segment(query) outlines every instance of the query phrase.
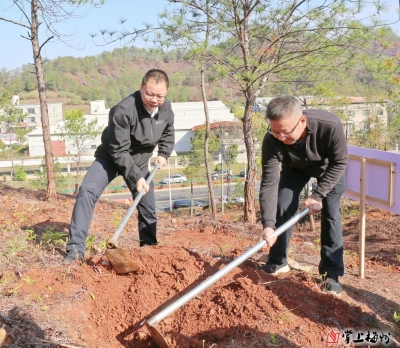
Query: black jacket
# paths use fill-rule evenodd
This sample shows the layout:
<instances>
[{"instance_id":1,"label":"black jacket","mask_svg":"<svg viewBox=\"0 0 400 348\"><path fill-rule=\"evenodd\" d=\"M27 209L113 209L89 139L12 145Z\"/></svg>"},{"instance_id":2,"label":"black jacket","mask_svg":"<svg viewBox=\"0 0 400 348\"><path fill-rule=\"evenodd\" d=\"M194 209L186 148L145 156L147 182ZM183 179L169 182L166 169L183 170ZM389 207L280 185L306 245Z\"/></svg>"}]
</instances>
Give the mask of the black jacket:
<instances>
[{"instance_id":1,"label":"black jacket","mask_svg":"<svg viewBox=\"0 0 400 348\"><path fill-rule=\"evenodd\" d=\"M342 123L338 117L332 113L321 110L311 109L302 111L307 118L306 157L303 157L294 145L286 145L277 139L272 134L267 133L264 138L262 148L262 176L260 190L260 197L261 215L263 227L269 227L274 228L276 219L278 188L280 172L280 163L285 166L294 168L312 177L318 178L318 186L313 192L310 197L321 202L337 183L344 173L348 162L347 143L344 132Z\"/></svg>"},{"instance_id":2,"label":"black jacket","mask_svg":"<svg viewBox=\"0 0 400 348\"><path fill-rule=\"evenodd\" d=\"M101 139L101 143L96 150L95 157L102 157L111 160L117 165L119 172L124 178L128 186L131 190L135 190L136 182L142 177L141 170L147 169L149 159L153 154L154 149L158 144L158 155L168 158L172 152L175 143L174 126L174 115L169 101L165 100L162 106L159 107L158 112L153 118L151 116L145 108L141 99L140 91L136 91L135 93L127 97L110 109L108 126L104 129Z\"/></svg>"}]
</instances>

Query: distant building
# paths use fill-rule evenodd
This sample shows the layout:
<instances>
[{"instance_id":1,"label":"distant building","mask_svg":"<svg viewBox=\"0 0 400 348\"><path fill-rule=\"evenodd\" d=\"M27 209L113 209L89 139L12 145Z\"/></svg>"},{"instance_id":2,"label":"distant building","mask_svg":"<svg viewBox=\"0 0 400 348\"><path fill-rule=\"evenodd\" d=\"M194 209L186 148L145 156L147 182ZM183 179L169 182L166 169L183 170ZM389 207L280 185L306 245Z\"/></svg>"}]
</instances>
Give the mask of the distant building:
<instances>
[{"instance_id":1,"label":"distant building","mask_svg":"<svg viewBox=\"0 0 400 348\"><path fill-rule=\"evenodd\" d=\"M183 103L170 103L175 116L174 126L175 128L175 144L174 151L177 153L187 152L191 150L190 138L195 134L192 130L193 127L205 124L205 119L204 106L202 102L187 102ZM220 101L209 101L208 104L210 122L235 121L235 118L228 107ZM108 125L108 117L109 109L105 109L99 101L93 101L91 105L92 114L84 116L89 120L97 118L99 125L105 127ZM97 143L100 144L100 136Z\"/></svg>"},{"instance_id":2,"label":"distant building","mask_svg":"<svg viewBox=\"0 0 400 348\"><path fill-rule=\"evenodd\" d=\"M2 140L6 146L9 146L13 144L17 143L17 135L14 133L0 133L0 140Z\"/></svg>"},{"instance_id":3,"label":"distant building","mask_svg":"<svg viewBox=\"0 0 400 348\"><path fill-rule=\"evenodd\" d=\"M12 105L19 105L19 97L18 95L14 95L12 98Z\"/></svg>"},{"instance_id":4,"label":"distant building","mask_svg":"<svg viewBox=\"0 0 400 348\"><path fill-rule=\"evenodd\" d=\"M263 114L265 114L267 107L267 106L269 103L273 98L274 97L259 97L258 99L257 97L253 108L253 112L257 112ZM310 96L305 96L301 99L309 101L314 99L316 97ZM302 103L303 105L303 101L301 101Z\"/></svg>"},{"instance_id":5,"label":"distant building","mask_svg":"<svg viewBox=\"0 0 400 348\"><path fill-rule=\"evenodd\" d=\"M191 150L190 140L195 133L192 131L193 127L205 124L205 115L203 102L186 102L184 103L171 103L175 116L175 145L174 150L178 153L186 152ZM220 101L208 101L209 118L211 123L227 121L237 121L227 106Z\"/></svg>"},{"instance_id":6,"label":"distant building","mask_svg":"<svg viewBox=\"0 0 400 348\"><path fill-rule=\"evenodd\" d=\"M40 104L36 104L32 103L33 104L19 104L15 106L20 109L23 114L28 114L24 118L24 123L29 127L42 127L41 116L41 111ZM48 103L48 109L49 125L53 125L63 120L63 116L62 103Z\"/></svg>"},{"instance_id":7,"label":"distant building","mask_svg":"<svg viewBox=\"0 0 400 348\"><path fill-rule=\"evenodd\" d=\"M192 128L196 126L205 124L205 119L204 106L202 102L188 102L186 103L171 103L175 116L175 120L174 124L175 130L175 144L174 150L177 154L191 150L190 138L194 135ZM210 101L208 104L210 122L237 121L228 107L220 101ZM73 145L60 139L57 133L57 128L62 125L62 121L55 124L50 125L50 129L53 151L56 156L75 154L76 150ZM91 101L91 115L85 115L85 118L89 121L96 119L98 120L98 125L105 128L108 124L109 110L105 108L105 103L101 100ZM42 131L42 127L35 127L37 128L28 134L30 156L44 156L44 149ZM87 152L87 155L93 155L101 140L101 135L89 145L90 147Z\"/></svg>"},{"instance_id":8,"label":"distant building","mask_svg":"<svg viewBox=\"0 0 400 348\"><path fill-rule=\"evenodd\" d=\"M390 122L389 121L390 116L388 113L388 107L389 101L387 100L382 101L372 100L362 97L348 97L348 104L346 104L341 106L333 107L329 105L320 104L319 106L333 112L341 113L342 123L343 123L345 130L347 136L351 136L355 130L367 130L371 120L376 118L387 127Z\"/></svg>"},{"instance_id":9,"label":"distant building","mask_svg":"<svg viewBox=\"0 0 400 348\"><path fill-rule=\"evenodd\" d=\"M60 133L59 129L63 126L63 120L62 120L55 124L50 124L50 130L51 144L54 156L63 156L74 155L77 153L77 149L73 143L61 138L57 133ZM36 127L33 131L28 134L29 153L31 157L41 156L45 155L43 140L43 136L42 127ZM91 115L85 115L85 118L89 121L96 119L98 120L98 125L101 126L106 127L108 123L108 117L109 109L105 109L105 102L102 100L91 101ZM87 153L84 155L93 155L95 150L100 142L100 136L88 145Z\"/></svg>"},{"instance_id":10,"label":"distant building","mask_svg":"<svg viewBox=\"0 0 400 348\"><path fill-rule=\"evenodd\" d=\"M331 111L338 114L341 119L347 136L351 136L355 129L366 129L368 126L370 118L375 116L387 126L390 122L390 116L388 113L388 105L391 101L385 100L381 101L368 99L363 97L344 97L342 104L335 105L332 99L322 98L311 96L306 96L301 99L302 104L307 103L307 108L319 108ZM273 97L267 97L265 98L257 98L253 110L257 112L265 113L268 104Z\"/></svg>"},{"instance_id":11,"label":"distant building","mask_svg":"<svg viewBox=\"0 0 400 348\"><path fill-rule=\"evenodd\" d=\"M106 109L105 106L105 102L106 101L102 100L91 101L91 114L93 115L98 114L102 114L106 113L108 114L109 109Z\"/></svg>"},{"instance_id":12,"label":"distant building","mask_svg":"<svg viewBox=\"0 0 400 348\"><path fill-rule=\"evenodd\" d=\"M253 108L253 112L256 112L265 114L266 109L268 104L273 98L274 97L265 97L263 98L256 98L256 100Z\"/></svg>"}]
</instances>

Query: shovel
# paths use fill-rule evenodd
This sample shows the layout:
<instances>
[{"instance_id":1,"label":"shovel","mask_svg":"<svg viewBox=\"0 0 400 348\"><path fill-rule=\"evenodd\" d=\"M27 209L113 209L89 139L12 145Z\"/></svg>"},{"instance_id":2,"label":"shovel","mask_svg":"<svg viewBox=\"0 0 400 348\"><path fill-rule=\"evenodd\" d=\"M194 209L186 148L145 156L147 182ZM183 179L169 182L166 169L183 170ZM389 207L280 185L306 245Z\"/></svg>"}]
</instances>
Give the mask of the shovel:
<instances>
[{"instance_id":1,"label":"shovel","mask_svg":"<svg viewBox=\"0 0 400 348\"><path fill-rule=\"evenodd\" d=\"M161 332L157 329L157 324L167 316L185 304L204 290L216 282L266 245L266 241L262 240L237 258L221 269L216 273L208 278L203 282L186 294L146 321L146 327L157 345L161 348L169 348L169 346ZM309 208L305 208L281 226L275 230L272 236L278 236L301 219L302 218L309 213Z\"/></svg>"},{"instance_id":2,"label":"shovel","mask_svg":"<svg viewBox=\"0 0 400 348\"><path fill-rule=\"evenodd\" d=\"M126 214L115 232L112 237L108 240L107 245L107 249L105 253L106 256L118 274L125 274L131 272L135 272L139 270L139 265L132 261L128 253L125 249L118 247L118 242L117 240L124 227L132 214L144 193L145 189L143 188L136 196L131 206L128 210ZM145 184L149 185L155 174L160 164L156 164L153 170L147 179Z\"/></svg>"}]
</instances>

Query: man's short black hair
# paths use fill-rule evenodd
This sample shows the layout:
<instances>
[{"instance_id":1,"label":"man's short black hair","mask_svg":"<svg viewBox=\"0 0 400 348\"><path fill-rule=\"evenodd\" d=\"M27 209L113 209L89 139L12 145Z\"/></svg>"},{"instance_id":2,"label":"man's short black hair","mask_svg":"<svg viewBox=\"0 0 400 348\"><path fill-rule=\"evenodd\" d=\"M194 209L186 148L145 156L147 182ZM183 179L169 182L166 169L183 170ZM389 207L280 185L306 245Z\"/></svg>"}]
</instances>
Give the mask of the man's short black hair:
<instances>
[{"instance_id":1,"label":"man's short black hair","mask_svg":"<svg viewBox=\"0 0 400 348\"><path fill-rule=\"evenodd\" d=\"M302 112L301 102L296 98L292 96L285 95L281 95L274 98L268 104L266 112L266 116L267 120L278 120L289 117L292 117Z\"/></svg>"},{"instance_id":2,"label":"man's short black hair","mask_svg":"<svg viewBox=\"0 0 400 348\"><path fill-rule=\"evenodd\" d=\"M152 69L148 71L147 71L142 80L142 85L145 86L150 79L154 79L157 84L164 81L168 89L169 87L169 80L168 76L165 71L164 71L160 69Z\"/></svg>"}]
</instances>

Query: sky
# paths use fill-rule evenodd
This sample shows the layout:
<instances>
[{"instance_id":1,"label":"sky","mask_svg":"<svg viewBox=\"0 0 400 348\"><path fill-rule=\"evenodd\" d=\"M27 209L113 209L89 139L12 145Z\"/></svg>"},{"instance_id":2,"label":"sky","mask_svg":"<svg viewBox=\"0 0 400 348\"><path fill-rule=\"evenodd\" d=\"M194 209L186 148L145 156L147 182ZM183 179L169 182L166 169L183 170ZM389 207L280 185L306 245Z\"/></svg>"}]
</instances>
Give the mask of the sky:
<instances>
[{"instance_id":1,"label":"sky","mask_svg":"<svg viewBox=\"0 0 400 348\"><path fill-rule=\"evenodd\" d=\"M83 48L81 49L75 49L61 42L52 42L45 44L42 56L50 59L54 59L60 56L67 56L80 57L96 55L104 51L112 51L114 48L121 47L121 43L117 43L105 46L96 46L92 41L90 34L95 33L99 33L99 29L106 29L117 30L121 28L119 21L122 18L127 19L125 25L129 30L134 27L141 28L143 22L157 24L157 13L163 10L167 6L171 6L164 0L108 0L105 4L99 8L92 8L83 19L70 19L65 23L57 27L64 34L75 34L74 46ZM5 68L8 70L14 69L33 62L31 42L21 37L21 35L26 35L27 29L11 23L0 20L0 69ZM6 5L11 4L12 0L0 0L0 17L11 19L15 21L19 20L21 11L13 9L7 9ZM45 36L43 32L39 38L41 44ZM138 47L143 47L143 43L138 43ZM97 42L102 42L99 36Z\"/></svg>"},{"instance_id":2,"label":"sky","mask_svg":"<svg viewBox=\"0 0 400 348\"><path fill-rule=\"evenodd\" d=\"M71 19L57 27L64 34L75 34L73 46L82 48L77 49L60 42L51 42L46 44L42 53L42 58L54 59L60 56L84 57L99 54L104 51L110 51L123 45L119 42L111 45L103 46L96 46L92 41L90 34L99 33L99 29L108 29L117 30L121 27L118 21L122 18L127 19L125 26L129 29L142 27L142 22L157 24L157 13L170 6L166 0L109 0L99 8L92 8L83 19ZM0 69L4 68L11 70L33 62L31 43L20 35L26 35L27 30L17 25L0 20ZM0 0L0 17L18 21L21 12L15 8L7 9L12 0ZM394 23L398 18L399 0L386 0L385 4L391 9L385 15L384 19ZM391 27L400 36L400 22ZM143 42L137 42L136 46L143 47ZM43 32L40 37L41 44L45 36ZM101 37L96 41L101 42Z\"/></svg>"}]
</instances>

